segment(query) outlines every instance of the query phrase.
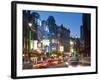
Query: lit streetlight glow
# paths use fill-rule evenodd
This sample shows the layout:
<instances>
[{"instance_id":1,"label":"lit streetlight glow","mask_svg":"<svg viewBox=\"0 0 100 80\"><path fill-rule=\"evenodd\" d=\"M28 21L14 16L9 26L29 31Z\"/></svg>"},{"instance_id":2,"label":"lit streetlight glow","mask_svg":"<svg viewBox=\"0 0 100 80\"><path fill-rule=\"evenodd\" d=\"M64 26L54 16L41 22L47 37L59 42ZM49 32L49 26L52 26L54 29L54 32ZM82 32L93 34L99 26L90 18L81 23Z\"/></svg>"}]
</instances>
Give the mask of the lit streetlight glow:
<instances>
[{"instance_id":1,"label":"lit streetlight glow","mask_svg":"<svg viewBox=\"0 0 100 80\"><path fill-rule=\"evenodd\" d=\"M32 23L28 23L29 27L32 27Z\"/></svg>"},{"instance_id":2,"label":"lit streetlight glow","mask_svg":"<svg viewBox=\"0 0 100 80\"><path fill-rule=\"evenodd\" d=\"M73 45L75 43L72 41L70 41L70 45Z\"/></svg>"}]
</instances>

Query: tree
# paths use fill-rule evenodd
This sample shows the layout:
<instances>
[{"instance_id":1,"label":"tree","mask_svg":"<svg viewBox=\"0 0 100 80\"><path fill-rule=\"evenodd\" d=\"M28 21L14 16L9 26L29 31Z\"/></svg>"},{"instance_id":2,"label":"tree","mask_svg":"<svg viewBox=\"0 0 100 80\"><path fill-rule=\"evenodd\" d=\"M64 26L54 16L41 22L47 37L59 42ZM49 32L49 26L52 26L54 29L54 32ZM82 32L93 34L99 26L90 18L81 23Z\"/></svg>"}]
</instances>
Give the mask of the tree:
<instances>
[{"instance_id":1,"label":"tree","mask_svg":"<svg viewBox=\"0 0 100 80\"><path fill-rule=\"evenodd\" d=\"M79 58L79 53L75 50L74 49L73 55L78 58Z\"/></svg>"}]
</instances>

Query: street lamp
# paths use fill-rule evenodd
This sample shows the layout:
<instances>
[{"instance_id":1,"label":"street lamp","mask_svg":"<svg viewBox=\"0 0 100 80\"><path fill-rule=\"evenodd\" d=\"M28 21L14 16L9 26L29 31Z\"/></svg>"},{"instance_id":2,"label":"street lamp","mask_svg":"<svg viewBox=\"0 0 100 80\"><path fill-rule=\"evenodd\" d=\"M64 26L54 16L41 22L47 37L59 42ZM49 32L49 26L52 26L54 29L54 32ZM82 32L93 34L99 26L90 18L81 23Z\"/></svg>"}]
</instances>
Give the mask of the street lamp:
<instances>
[{"instance_id":1,"label":"street lamp","mask_svg":"<svg viewBox=\"0 0 100 80\"><path fill-rule=\"evenodd\" d=\"M72 41L70 41L70 45L73 46L74 42Z\"/></svg>"},{"instance_id":2,"label":"street lamp","mask_svg":"<svg viewBox=\"0 0 100 80\"><path fill-rule=\"evenodd\" d=\"M28 23L28 26L31 27L32 27L32 23Z\"/></svg>"},{"instance_id":3,"label":"street lamp","mask_svg":"<svg viewBox=\"0 0 100 80\"><path fill-rule=\"evenodd\" d=\"M71 47L70 45L70 52L73 53L74 52L73 45L74 47L74 43L71 39L70 43Z\"/></svg>"},{"instance_id":4,"label":"street lamp","mask_svg":"<svg viewBox=\"0 0 100 80\"><path fill-rule=\"evenodd\" d=\"M55 39L52 39L52 43L54 44L55 43Z\"/></svg>"},{"instance_id":5,"label":"street lamp","mask_svg":"<svg viewBox=\"0 0 100 80\"><path fill-rule=\"evenodd\" d=\"M28 28L30 28L28 32L28 34L29 38L28 36L29 42L29 52L31 52L32 47L33 49L33 45L32 40L33 42L32 37L33 30L32 25L33 25L30 21L28 24Z\"/></svg>"},{"instance_id":6,"label":"street lamp","mask_svg":"<svg viewBox=\"0 0 100 80\"><path fill-rule=\"evenodd\" d=\"M73 48L70 49L71 53L75 52L74 51Z\"/></svg>"},{"instance_id":7,"label":"street lamp","mask_svg":"<svg viewBox=\"0 0 100 80\"><path fill-rule=\"evenodd\" d=\"M35 28L31 26L33 26L33 25L30 21L28 24L28 28L29 26L30 28L33 32L35 32Z\"/></svg>"}]
</instances>

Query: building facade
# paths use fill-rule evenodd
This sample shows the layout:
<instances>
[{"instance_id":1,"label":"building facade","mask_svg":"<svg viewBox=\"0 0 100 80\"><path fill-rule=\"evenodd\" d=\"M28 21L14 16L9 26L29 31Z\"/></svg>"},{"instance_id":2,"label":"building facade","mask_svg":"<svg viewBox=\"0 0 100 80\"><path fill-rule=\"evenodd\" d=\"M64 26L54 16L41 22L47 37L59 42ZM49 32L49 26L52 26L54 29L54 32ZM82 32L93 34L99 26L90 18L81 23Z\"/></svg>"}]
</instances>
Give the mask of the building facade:
<instances>
[{"instance_id":1,"label":"building facade","mask_svg":"<svg viewBox=\"0 0 100 80\"><path fill-rule=\"evenodd\" d=\"M85 57L90 57L91 53L91 15L89 14L83 14L83 25L81 27L82 32L81 35L82 35L81 38L82 36L81 40L83 43L83 48L80 50L81 54Z\"/></svg>"}]
</instances>

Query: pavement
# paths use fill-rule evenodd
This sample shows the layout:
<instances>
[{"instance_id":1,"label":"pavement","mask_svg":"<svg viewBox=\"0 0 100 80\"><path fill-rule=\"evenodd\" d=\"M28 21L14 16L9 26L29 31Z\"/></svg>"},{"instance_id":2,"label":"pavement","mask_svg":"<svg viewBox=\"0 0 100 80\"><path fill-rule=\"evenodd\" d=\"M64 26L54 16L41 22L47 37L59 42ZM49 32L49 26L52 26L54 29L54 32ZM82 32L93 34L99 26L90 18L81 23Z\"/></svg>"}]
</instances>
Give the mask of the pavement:
<instances>
[{"instance_id":1,"label":"pavement","mask_svg":"<svg viewBox=\"0 0 100 80\"><path fill-rule=\"evenodd\" d=\"M65 62L61 63L52 65L50 65L46 68L62 68L67 67L65 68L74 67L78 67L91 66L89 65L81 64L79 63L78 65L74 66L67 64ZM25 63L27 64L23 64L23 69L34 69L32 66L33 63Z\"/></svg>"}]
</instances>

